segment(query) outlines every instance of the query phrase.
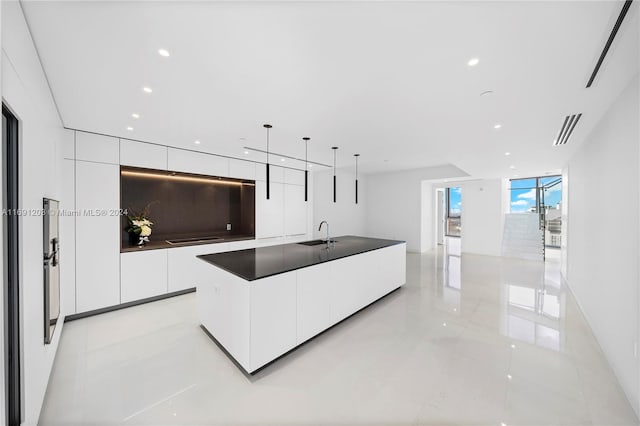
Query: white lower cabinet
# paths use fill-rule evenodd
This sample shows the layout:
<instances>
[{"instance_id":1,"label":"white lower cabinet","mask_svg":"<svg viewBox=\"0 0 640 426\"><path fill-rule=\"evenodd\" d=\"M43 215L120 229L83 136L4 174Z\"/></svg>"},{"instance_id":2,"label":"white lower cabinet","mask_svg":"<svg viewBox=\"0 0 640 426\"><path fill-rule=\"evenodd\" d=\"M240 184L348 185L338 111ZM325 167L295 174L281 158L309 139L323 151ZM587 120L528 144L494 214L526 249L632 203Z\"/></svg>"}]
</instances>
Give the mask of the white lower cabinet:
<instances>
[{"instance_id":1,"label":"white lower cabinet","mask_svg":"<svg viewBox=\"0 0 640 426\"><path fill-rule=\"evenodd\" d=\"M406 275L405 267L406 243L351 256L252 281L248 281L215 266L204 263L203 278L197 285L197 297L200 322L247 372L253 372L405 283Z\"/></svg>"},{"instance_id":2,"label":"white lower cabinet","mask_svg":"<svg viewBox=\"0 0 640 426\"><path fill-rule=\"evenodd\" d=\"M252 370L259 368L296 346L296 272L289 272L250 282L251 317L250 322L250 346L251 350L250 361Z\"/></svg>"},{"instance_id":3,"label":"white lower cabinet","mask_svg":"<svg viewBox=\"0 0 640 426\"><path fill-rule=\"evenodd\" d=\"M203 261L195 256L206 254L223 252L229 250L228 243L219 243L215 244L200 245L185 247L179 247L167 249L168 253L168 291L169 293L196 287L203 274L210 272L210 267Z\"/></svg>"},{"instance_id":4,"label":"white lower cabinet","mask_svg":"<svg viewBox=\"0 0 640 426\"><path fill-rule=\"evenodd\" d=\"M297 343L299 344L304 342L327 328L332 324L331 319L331 302L332 298L331 271L331 262L329 262L302 269L297 271Z\"/></svg>"},{"instance_id":5,"label":"white lower cabinet","mask_svg":"<svg viewBox=\"0 0 640 426\"><path fill-rule=\"evenodd\" d=\"M116 213L120 207L119 186L119 165L80 161L76 161L75 179L76 191L76 208L79 213L76 218L76 312L83 312L120 304L120 276L119 272L120 252L120 218Z\"/></svg>"},{"instance_id":6,"label":"white lower cabinet","mask_svg":"<svg viewBox=\"0 0 640 426\"><path fill-rule=\"evenodd\" d=\"M147 251L123 253L121 255L121 303L125 303L160 295L167 293L167 249L156 249Z\"/></svg>"},{"instance_id":7,"label":"white lower cabinet","mask_svg":"<svg viewBox=\"0 0 640 426\"><path fill-rule=\"evenodd\" d=\"M362 274L366 267L375 267L375 265L367 265L365 259L368 253L358 255L347 257L330 262L331 266L330 284L332 288L331 305L331 324L336 323L350 315L366 305L365 300L366 287L375 285L375 283L364 280Z\"/></svg>"}]
</instances>

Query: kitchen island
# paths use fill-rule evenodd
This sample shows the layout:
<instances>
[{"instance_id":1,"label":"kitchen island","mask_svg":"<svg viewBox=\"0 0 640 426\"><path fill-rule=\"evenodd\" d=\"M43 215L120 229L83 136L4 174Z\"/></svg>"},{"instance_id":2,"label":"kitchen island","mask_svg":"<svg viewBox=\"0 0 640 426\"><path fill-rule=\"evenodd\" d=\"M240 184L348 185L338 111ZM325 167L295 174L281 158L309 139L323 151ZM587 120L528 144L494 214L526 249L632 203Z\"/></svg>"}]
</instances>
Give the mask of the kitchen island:
<instances>
[{"instance_id":1,"label":"kitchen island","mask_svg":"<svg viewBox=\"0 0 640 426\"><path fill-rule=\"evenodd\" d=\"M315 241L257 248L197 256L204 261L201 281L197 283L197 296L199 317L202 325L246 373L253 373L272 361L403 285L406 279L406 242L350 236L335 237L335 243L329 247L319 240Z\"/></svg>"}]
</instances>

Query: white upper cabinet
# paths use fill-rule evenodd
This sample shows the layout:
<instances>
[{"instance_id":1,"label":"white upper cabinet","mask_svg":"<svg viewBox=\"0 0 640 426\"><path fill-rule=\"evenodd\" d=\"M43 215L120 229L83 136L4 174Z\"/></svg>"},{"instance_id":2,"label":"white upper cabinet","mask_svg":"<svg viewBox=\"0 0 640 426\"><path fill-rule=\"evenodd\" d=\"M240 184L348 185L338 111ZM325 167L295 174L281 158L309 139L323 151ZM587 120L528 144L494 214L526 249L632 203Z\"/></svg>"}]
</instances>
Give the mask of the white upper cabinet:
<instances>
[{"instance_id":1,"label":"white upper cabinet","mask_svg":"<svg viewBox=\"0 0 640 426\"><path fill-rule=\"evenodd\" d=\"M284 183L296 185L304 185L304 171L285 168L284 171Z\"/></svg>"},{"instance_id":2,"label":"white upper cabinet","mask_svg":"<svg viewBox=\"0 0 640 426\"><path fill-rule=\"evenodd\" d=\"M175 171L214 176L229 177L229 159L225 157L172 148L168 148L168 170Z\"/></svg>"},{"instance_id":3,"label":"white upper cabinet","mask_svg":"<svg viewBox=\"0 0 640 426\"><path fill-rule=\"evenodd\" d=\"M305 234L307 231L307 202L304 201L304 186L284 184L284 227L285 235L296 235Z\"/></svg>"},{"instance_id":4,"label":"white upper cabinet","mask_svg":"<svg viewBox=\"0 0 640 426\"><path fill-rule=\"evenodd\" d=\"M61 150L62 158L67 159L75 159L75 130L69 130L65 129L64 134L65 135L61 142L60 148Z\"/></svg>"},{"instance_id":5,"label":"white upper cabinet","mask_svg":"<svg viewBox=\"0 0 640 426\"><path fill-rule=\"evenodd\" d=\"M283 183L284 181L284 168L270 164L270 182ZM266 181L266 165L258 163L256 165L256 180L262 181Z\"/></svg>"},{"instance_id":6,"label":"white upper cabinet","mask_svg":"<svg viewBox=\"0 0 640 426\"><path fill-rule=\"evenodd\" d=\"M79 131L76 131L75 146L76 159L81 160L105 163L114 164L119 164L119 141L117 138Z\"/></svg>"},{"instance_id":7,"label":"white upper cabinet","mask_svg":"<svg viewBox=\"0 0 640 426\"><path fill-rule=\"evenodd\" d=\"M130 166L140 167L154 169L167 170L167 147L159 145L152 144L124 139L120 139L120 164Z\"/></svg>"},{"instance_id":8,"label":"white upper cabinet","mask_svg":"<svg viewBox=\"0 0 640 426\"><path fill-rule=\"evenodd\" d=\"M229 159L229 177L233 178L255 180L256 178L256 163L250 161L246 161L235 159Z\"/></svg>"},{"instance_id":9,"label":"white upper cabinet","mask_svg":"<svg viewBox=\"0 0 640 426\"><path fill-rule=\"evenodd\" d=\"M255 190L255 234L256 238L262 238L279 237L284 235L284 184L273 182L270 183L270 199L266 200L266 183L257 180Z\"/></svg>"},{"instance_id":10,"label":"white upper cabinet","mask_svg":"<svg viewBox=\"0 0 640 426\"><path fill-rule=\"evenodd\" d=\"M67 315L75 313L76 281L75 277L76 269L75 265L76 255L75 245L76 239L75 237L76 219L74 215L62 215L60 218L60 256L64 261L64 268L60 268L62 310L67 313ZM75 209L75 161L68 159L62 160L62 182L60 204L60 209L71 211Z\"/></svg>"}]
</instances>

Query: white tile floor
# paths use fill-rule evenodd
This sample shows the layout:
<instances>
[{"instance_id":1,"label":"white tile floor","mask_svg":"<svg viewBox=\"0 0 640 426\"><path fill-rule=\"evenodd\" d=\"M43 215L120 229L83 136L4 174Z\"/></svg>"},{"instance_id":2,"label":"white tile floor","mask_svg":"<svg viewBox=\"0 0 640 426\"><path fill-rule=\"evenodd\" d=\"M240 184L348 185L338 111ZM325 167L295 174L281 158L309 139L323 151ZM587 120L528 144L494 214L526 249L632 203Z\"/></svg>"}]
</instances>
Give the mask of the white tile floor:
<instances>
[{"instance_id":1,"label":"white tile floor","mask_svg":"<svg viewBox=\"0 0 640 426\"><path fill-rule=\"evenodd\" d=\"M195 309L195 293L66 324L40 421L44 425L90 425L127 424L131 425L336 424L525 425L598 424L634 424L638 422L571 295L560 283L557 265L472 255L459 256L459 247L449 246L424 255L408 254L406 286L258 373L249 381L200 329Z\"/></svg>"}]
</instances>

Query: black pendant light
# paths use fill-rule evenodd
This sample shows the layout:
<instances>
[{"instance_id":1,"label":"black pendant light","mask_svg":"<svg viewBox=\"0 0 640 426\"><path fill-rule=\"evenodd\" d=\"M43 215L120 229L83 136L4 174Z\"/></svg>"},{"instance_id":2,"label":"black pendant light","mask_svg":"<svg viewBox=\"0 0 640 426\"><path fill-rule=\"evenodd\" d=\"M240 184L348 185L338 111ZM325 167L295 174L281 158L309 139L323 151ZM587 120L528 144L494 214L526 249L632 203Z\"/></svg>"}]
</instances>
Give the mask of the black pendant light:
<instances>
[{"instance_id":1,"label":"black pendant light","mask_svg":"<svg viewBox=\"0 0 640 426\"><path fill-rule=\"evenodd\" d=\"M309 137L304 137L302 138L305 143L305 178L304 183L305 181L305 194L304 199L306 203L308 200L308 147L308 143L310 139Z\"/></svg>"},{"instance_id":2,"label":"black pendant light","mask_svg":"<svg viewBox=\"0 0 640 426\"><path fill-rule=\"evenodd\" d=\"M266 142L266 199L270 199L270 176L269 153L269 132L272 127L272 125L268 124L264 124L263 127L265 127L267 131Z\"/></svg>"},{"instance_id":3,"label":"black pendant light","mask_svg":"<svg viewBox=\"0 0 640 426\"><path fill-rule=\"evenodd\" d=\"M355 204L358 204L358 159L360 155L361 154L354 154L355 160Z\"/></svg>"},{"instance_id":4,"label":"black pendant light","mask_svg":"<svg viewBox=\"0 0 640 426\"><path fill-rule=\"evenodd\" d=\"M336 203L336 156L338 147L332 147L332 149L334 153L334 163L333 168L334 166L333 185L333 202Z\"/></svg>"}]
</instances>

